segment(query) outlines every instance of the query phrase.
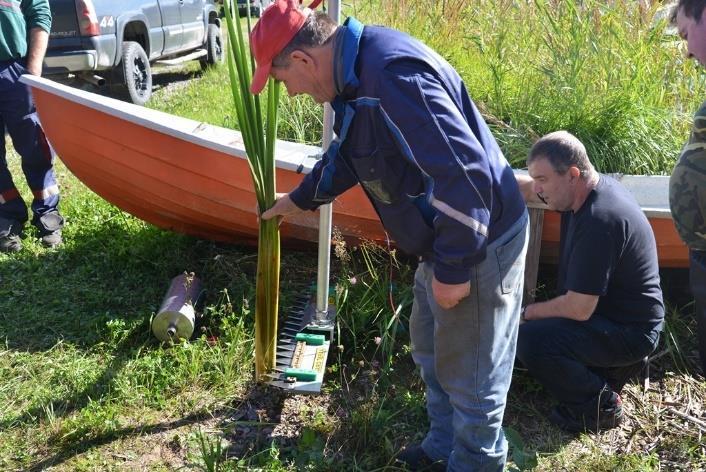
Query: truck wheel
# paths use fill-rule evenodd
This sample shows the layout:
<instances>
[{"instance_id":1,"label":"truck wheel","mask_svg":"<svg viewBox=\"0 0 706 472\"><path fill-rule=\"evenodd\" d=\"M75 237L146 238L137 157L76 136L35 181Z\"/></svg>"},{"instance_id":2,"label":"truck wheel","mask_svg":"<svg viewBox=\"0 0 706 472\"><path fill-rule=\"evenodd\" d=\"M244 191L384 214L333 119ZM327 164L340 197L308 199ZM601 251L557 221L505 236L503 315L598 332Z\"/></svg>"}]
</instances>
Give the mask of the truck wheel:
<instances>
[{"instance_id":1,"label":"truck wheel","mask_svg":"<svg viewBox=\"0 0 706 472\"><path fill-rule=\"evenodd\" d=\"M208 25L206 46L207 54L206 56L201 58L200 61L201 67L205 69L218 63L222 63L224 58L221 31L218 25L212 23Z\"/></svg>"},{"instance_id":2,"label":"truck wheel","mask_svg":"<svg viewBox=\"0 0 706 472\"><path fill-rule=\"evenodd\" d=\"M120 87L126 99L137 105L144 105L150 97L152 92L152 75L149 60L143 48L139 43L131 41L125 41L122 45L122 59L118 69L120 80Z\"/></svg>"}]
</instances>

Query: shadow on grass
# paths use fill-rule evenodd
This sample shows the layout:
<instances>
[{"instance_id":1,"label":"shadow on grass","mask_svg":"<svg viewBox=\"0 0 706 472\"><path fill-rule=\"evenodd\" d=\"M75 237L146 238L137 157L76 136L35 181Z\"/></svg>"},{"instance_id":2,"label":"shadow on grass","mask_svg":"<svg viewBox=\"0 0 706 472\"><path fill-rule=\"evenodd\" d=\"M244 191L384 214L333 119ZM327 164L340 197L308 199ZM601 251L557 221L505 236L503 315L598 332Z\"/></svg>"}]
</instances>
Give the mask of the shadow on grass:
<instances>
[{"instance_id":1,"label":"shadow on grass","mask_svg":"<svg viewBox=\"0 0 706 472\"><path fill-rule=\"evenodd\" d=\"M254 248L222 245L163 231L119 215L104 220L98 227L75 228L70 225L65 230L65 245L54 251L40 250L32 229L28 229L23 252L7 256L0 268L0 335L9 351L39 354L27 361L40 379L43 375L44 352L49 357L58 346L68 346L79 353L68 352L78 362L93 363L91 356L104 361L86 383L76 378L62 383L65 393L44 399L0 422L0 430L39 423L47 417L47 404L54 418L69 417L71 413L83 410L93 400L105 398L116 388L116 378L128 363L141 357L141 353L160 348L160 343L151 335L150 318L157 310L172 277L185 271L194 271L202 280L211 297L226 288L236 301L251 295L249 281L254 278L256 260ZM290 263L281 272L290 282L310 277L311 271L302 264ZM146 430L141 427L112 432L89 444L100 444L118 436ZM73 444L67 447L73 451L84 447ZM63 375L71 376L71 372L62 371ZM312 255L303 252L304 259Z\"/></svg>"},{"instance_id":2,"label":"shadow on grass","mask_svg":"<svg viewBox=\"0 0 706 472\"><path fill-rule=\"evenodd\" d=\"M114 356L112 361L107 364L98 378L82 390L64 396L51 398L42 403L51 405L54 418L67 417L73 412L79 411L86 407L93 399L100 398L111 391L114 379L126 363L133 359L141 351L143 346L138 346L128 350L124 349L122 342L115 350L118 354ZM0 423L0 431L21 425L37 424L47 416L47 412L43 406L38 406L29 409L14 417Z\"/></svg>"},{"instance_id":3,"label":"shadow on grass","mask_svg":"<svg viewBox=\"0 0 706 472\"><path fill-rule=\"evenodd\" d=\"M129 320L134 328L142 328L143 340L149 339L149 318L157 308L172 277L186 270L200 272L199 262L187 248L195 242L186 237L168 233L150 226L136 232L125 232L118 223L109 223L102 227L70 236L64 246L54 251L40 251L37 255L29 248L12 256L0 266L0 279L6 281L0 287L0 312L3 319L0 335L6 341L6 348L29 352L46 350L61 342L80 348L90 348L101 342L110 341L107 323L115 319ZM29 234L24 246L33 235ZM39 244L30 240L29 245Z\"/></svg>"},{"instance_id":4,"label":"shadow on grass","mask_svg":"<svg viewBox=\"0 0 706 472\"><path fill-rule=\"evenodd\" d=\"M55 454L29 466L28 472L37 472L58 466L87 451L114 441L138 436L140 437L167 432L185 426L194 425L205 422L215 422L226 432L235 430L245 424L249 425L247 429L255 432L247 435L237 451L244 452L248 447L252 451L253 447L265 449L269 445L269 441L275 438L273 434L273 424L279 420L286 394L257 384L252 384L243 398L234 401L231 406L221 408L214 411L192 413L176 420L113 430L81 441L68 444ZM223 450L222 460L233 453L234 449Z\"/></svg>"},{"instance_id":5,"label":"shadow on grass","mask_svg":"<svg viewBox=\"0 0 706 472\"><path fill-rule=\"evenodd\" d=\"M179 67L171 66L170 67L158 68L153 71L153 84L154 90L171 85L186 82L190 82L191 80L200 78L204 72L200 69L194 70L185 69L180 66Z\"/></svg>"},{"instance_id":6,"label":"shadow on grass","mask_svg":"<svg viewBox=\"0 0 706 472\"><path fill-rule=\"evenodd\" d=\"M508 397L506 410L503 424L504 428L510 428L517 432L524 441L524 453L535 452L542 454L551 454L557 452L577 437L561 430L552 425L546 418L555 402L527 372L524 368L516 366L513 375L512 385ZM514 453L511 444L510 457Z\"/></svg>"},{"instance_id":7,"label":"shadow on grass","mask_svg":"<svg viewBox=\"0 0 706 472\"><path fill-rule=\"evenodd\" d=\"M250 295L249 290L253 289L257 260L255 247L220 244L165 231L119 215L97 227L77 229L69 225L64 245L56 250L39 249L33 229L26 229L25 250L8 256L0 265L0 339L4 340L7 349L25 352L40 352L49 350L59 343L70 344L73 348L90 349L101 343L111 346L118 334L110 324L116 320L126 322L134 342L157 344L150 331L151 316L157 311L173 277L186 271L195 273L203 281L209 297L226 288L232 296ZM315 252L298 250L282 256L281 274L283 295L286 300L292 287L301 287L315 280ZM124 228L128 224L139 228Z\"/></svg>"},{"instance_id":8,"label":"shadow on grass","mask_svg":"<svg viewBox=\"0 0 706 472\"><path fill-rule=\"evenodd\" d=\"M99 398L111 389L113 379L127 362L146 346L158 344L150 334L150 320L173 276L186 270L199 272L199 262L186 248L194 244L194 240L146 226L138 231L125 231L118 220L79 234L70 234L64 246L54 251L32 252L31 231L25 242L25 250L12 256L0 266L0 279L11 281L0 285L0 316L3 320L0 335L5 341L6 349L18 352L49 352L60 344L90 354L99 350L107 351L111 359L96 379L83 389L69 395L47 400L45 404L57 405L62 417L86 406L91 398ZM35 407L1 423L0 430L22 423L35 422L46 415L41 407Z\"/></svg>"}]
</instances>

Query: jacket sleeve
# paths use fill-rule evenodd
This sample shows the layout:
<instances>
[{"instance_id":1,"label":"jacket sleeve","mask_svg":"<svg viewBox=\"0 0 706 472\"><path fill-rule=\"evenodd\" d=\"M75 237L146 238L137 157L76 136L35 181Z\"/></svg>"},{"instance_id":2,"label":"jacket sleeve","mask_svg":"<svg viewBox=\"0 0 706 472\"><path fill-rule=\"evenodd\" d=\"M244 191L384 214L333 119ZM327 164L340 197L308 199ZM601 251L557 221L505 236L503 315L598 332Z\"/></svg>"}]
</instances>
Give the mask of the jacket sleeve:
<instances>
[{"instance_id":1,"label":"jacket sleeve","mask_svg":"<svg viewBox=\"0 0 706 472\"><path fill-rule=\"evenodd\" d=\"M52 17L48 0L22 0L21 5L21 10L27 26L27 31L29 31L33 28L38 27L49 33L51 29Z\"/></svg>"},{"instance_id":2,"label":"jacket sleeve","mask_svg":"<svg viewBox=\"0 0 706 472\"><path fill-rule=\"evenodd\" d=\"M331 202L338 196L353 186L358 182L355 174L340 156L338 152L340 141L334 140L322 157L314 166L311 172L305 176L300 185L289 194L292 201L300 208L307 210L314 210L320 206Z\"/></svg>"},{"instance_id":3,"label":"jacket sleeve","mask_svg":"<svg viewBox=\"0 0 706 472\"><path fill-rule=\"evenodd\" d=\"M492 194L488 156L474 133L478 126L473 120L481 117L466 117L437 78L430 71L413 71L411 72L388 72L380 82L381 112L386 123L397 140L402 154L416 165L426 177L429 204L437 211L434 220L434 274L439 282L451 284L463 283L469 280L471 266L485 259Z\"/></svg>"}]
</instances>

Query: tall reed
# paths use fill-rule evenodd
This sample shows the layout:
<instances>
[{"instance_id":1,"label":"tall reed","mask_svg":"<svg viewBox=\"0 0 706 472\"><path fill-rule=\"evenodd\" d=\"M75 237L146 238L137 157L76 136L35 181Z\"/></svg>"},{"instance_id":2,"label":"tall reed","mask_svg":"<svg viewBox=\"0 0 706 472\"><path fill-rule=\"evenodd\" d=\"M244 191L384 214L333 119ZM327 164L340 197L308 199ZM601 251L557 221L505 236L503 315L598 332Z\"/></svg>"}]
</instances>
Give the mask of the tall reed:
<instances>
[{"instance_id":1,"label":"tall reed","mask_svg":"<svg viewBox=\"0 0 706 472\"><path fill-rule=\"evenodd\" d=\"M276 197L275 166L274 153L277 130L280 84L270 78L266 87L267 93L266 111L263 117L259 95L250 94L250 86L255 65L252 55L246 45L237 9L231 0L225 0L224 7L229 39L228 68L235 110L245 146L259 209L264 211L274 204ZM279 291L280 251L280 237L277 219L260 220L258 246L255 311L255 370L256 380L262 380L263 375L274 368L275 362ZM250 18L248 13L248 32L250 29Z\"/></svg>"},{"instance_id":2,"label":"tall reed","mask_svg":"<svg viewBox=\"0 0 706 472\"><path fill-rule=\"evenodd\" d=\"M514 166L523 167L528 148L540 135L560 129L570 130L585 143L590 157L600 171L638 174L669 173L689 132L691 116L706 96L705 78L691 62L685 60L678 37L668 33L664 14L657 15L662 2L653 2L652 6L631 0L478 0L471 2L456 0L402 0L396 1L362 0L355 3L350 12L365 20L401 29L422 40L452 63L463 77L470 94L485 116L506 155Z\"/></svg>"}]
</instances>

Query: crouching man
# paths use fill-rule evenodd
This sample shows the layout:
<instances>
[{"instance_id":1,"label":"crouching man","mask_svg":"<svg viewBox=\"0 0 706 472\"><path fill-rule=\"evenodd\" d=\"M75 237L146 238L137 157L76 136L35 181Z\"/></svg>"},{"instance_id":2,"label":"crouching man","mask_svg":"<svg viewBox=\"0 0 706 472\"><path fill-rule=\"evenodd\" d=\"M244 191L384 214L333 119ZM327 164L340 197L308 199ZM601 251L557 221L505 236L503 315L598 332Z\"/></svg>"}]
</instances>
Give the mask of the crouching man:
<instances>
[{"instance_id":1,"label":"crouching man","mask_svg":"<svg viewBox=\"0 0 706 472\"><path fill-rule=\"evenodd\" d=\"M556 298L528 305L524 311L518 339L517 356L528 370L558 402L548 419L560 428L570 432L597 431L616 427L622 420L622 409L619 393L627 379L642 367L642 360L655 349L663 323L664 313L655 238L647 219L633 196L613 178L597 173L589 160L584 146L577 138L564 130L545 135L532 147L527 160L529 175L517 175L526 202L544 202L551 209L561 212L560 252Z\"/></svg>"}]
</instances>

